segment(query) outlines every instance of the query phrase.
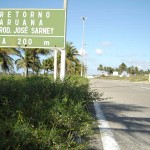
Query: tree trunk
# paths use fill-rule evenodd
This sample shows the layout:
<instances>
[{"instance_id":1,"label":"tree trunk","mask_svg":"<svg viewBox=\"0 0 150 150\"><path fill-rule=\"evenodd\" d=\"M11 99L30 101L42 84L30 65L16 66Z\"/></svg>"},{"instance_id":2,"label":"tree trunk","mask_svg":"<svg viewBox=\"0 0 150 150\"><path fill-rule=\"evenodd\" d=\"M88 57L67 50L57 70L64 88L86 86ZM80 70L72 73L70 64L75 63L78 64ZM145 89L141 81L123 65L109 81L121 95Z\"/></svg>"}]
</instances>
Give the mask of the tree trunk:
<instances>
[{"instance_id":1,"label":"tree trunk","mask_svg":"<svg viewBox=\"0 0 150 150\"><path fill-rule=\"evenodd\" d=\"M26 65L26 70L25 75L27 78L28 74L28 67Z\"/></svg>"}]
</instances>

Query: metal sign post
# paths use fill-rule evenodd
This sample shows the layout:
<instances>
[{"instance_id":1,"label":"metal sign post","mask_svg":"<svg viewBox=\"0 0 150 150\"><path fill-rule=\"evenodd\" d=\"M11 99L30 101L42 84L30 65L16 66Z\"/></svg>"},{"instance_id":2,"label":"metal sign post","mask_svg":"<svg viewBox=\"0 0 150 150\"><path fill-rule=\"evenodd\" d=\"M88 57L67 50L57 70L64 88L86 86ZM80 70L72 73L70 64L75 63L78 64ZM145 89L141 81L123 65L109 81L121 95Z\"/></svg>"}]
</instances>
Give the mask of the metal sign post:
<instances>
[{"instance_id":1,"label":"metal sign post","mask_svg":"<svg viewBox=\"0 0 150 150\"><path fill-rule=\"evenodd\" d=\"M63 80L65 76L65 70L66 56L66 44L64 47L64 50L61 50L61 66L60 75L60 79ZM64 35L66 35L66 25L67 23L66 24L67 20L67 0L64 0L64 9L66 10L65 13L65 31ZM66 42L66 36L65 37L65 44Z\"/></svg>"},{"instance_id":2,"label":"metal sign post","mask_svg":"<svg viewBox=\"0 0 150 150\"><path fill-rule=\"evenodd\" d=\"M55 48L54 53L54 80L56 80L57 76L57 52L58 52Z\"/></svg>"},{"instance_id":3,"label":"metal sign post","mask_svg":"<svg viewBox=\"0 0 150 150\"><path fill-rule=\"evenodd\" d=\"M61 66L60 75L60 79L63 80L65 76L65 56L66 58L65 50L61 50Z\"/></svg>"}]
</instances>

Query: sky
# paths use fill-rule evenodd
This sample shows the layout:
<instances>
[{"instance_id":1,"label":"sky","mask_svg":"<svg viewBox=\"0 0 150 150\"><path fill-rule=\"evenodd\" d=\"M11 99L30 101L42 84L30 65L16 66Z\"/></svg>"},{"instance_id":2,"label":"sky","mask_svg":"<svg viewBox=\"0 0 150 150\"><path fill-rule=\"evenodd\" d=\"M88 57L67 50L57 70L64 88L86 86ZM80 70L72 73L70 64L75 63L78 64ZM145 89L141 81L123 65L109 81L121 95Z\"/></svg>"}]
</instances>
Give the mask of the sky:
<instances>
[{"instance_id":1,"label":"sky","mask_svg":"<svg viewBox=\"0 0 150 150\"><path fill-rule=\"evenodd\" d=\"M72 42L78 51L81 51L82 45L83 22L82 19L83 16L88 17L85 21L84 39L85 43L85 50L86 54L84 57L84 62L88 68L87 75L93 75L98 74L97 68L100 64L111 67L116 68L123 62L128 66L137 66L141 69L150 69L150 0L79 0L81 1L73 0L68 0L67 15L67 34L66 39L68 42ZM8 0L0 0L0 8L40 8L45 9L47 8L52 9L63 8L64 0L14 0L16 1Z\"/></svg>"}]
</instances>

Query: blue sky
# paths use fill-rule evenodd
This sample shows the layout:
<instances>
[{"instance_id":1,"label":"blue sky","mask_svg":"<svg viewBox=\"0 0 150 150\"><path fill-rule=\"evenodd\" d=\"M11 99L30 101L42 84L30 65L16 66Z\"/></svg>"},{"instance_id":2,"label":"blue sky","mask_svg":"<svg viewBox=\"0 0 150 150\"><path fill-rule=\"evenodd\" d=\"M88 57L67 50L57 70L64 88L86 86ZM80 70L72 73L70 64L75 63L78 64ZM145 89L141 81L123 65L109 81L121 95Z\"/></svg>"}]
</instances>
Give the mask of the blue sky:
<instances>
[{"instance_id":1,"label":"blue sky","mask_svg":"<svg viewBox=\"0 0 150 150\"><path fill-rule=\"evenodd\" d=\"M85 22L85 49L87 54L85 57L85 62L88 67L88 74L97 74L97 67L101 64L105 66L117 67L123 62L128 66L132 65L137 66L141 69L150 69L150 13L150 0L85 0L78 1L76 0L68 0L67 23L67 41L72 42L76 48L80 51L82 47L82 21L81 17L86 15L87 19ZM16 1L8 0L2 0L0 3L0 8L59 8L63 8L63 0L14 0Z\"/></svg>"}]
</instances>

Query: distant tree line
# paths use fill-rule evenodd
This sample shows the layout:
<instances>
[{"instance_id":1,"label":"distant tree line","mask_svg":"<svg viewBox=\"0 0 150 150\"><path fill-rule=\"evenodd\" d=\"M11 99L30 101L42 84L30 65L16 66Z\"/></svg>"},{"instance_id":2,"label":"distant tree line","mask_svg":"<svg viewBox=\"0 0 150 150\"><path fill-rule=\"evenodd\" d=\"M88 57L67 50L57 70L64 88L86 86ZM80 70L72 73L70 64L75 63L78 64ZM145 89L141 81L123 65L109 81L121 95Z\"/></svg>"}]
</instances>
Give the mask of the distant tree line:
<instances>
[{"instance_id":1,"label":"distant tree line","mask_svg":"<svg viewBox=\"0 0 150 150\"><path fill-rule=\"evenodd\" d=\"M38 74L43 70L45 74L50 72L53 73L54 67L54 61L53 52L52 50L44 49L37 49L35 48L31 49L27 48L23 49L7 48L0 48L0 72L4 74L9 73L15 73L15 68L16 66L17 70L22 69L24 70L24 74L27 76L29 75L29 71L33 73L31 74ZM71 74L75 74L77 75L81 73L81 61L77 58L79 58L79 55L77 50L74 46L72 42L67 42L66 45L66 74L70 75ZM58 74L60 70L60 65L61 55L59 51L58 54L57 70ZM47 56L46 59L42 60L41 61L41 56ZM86 69L84 65L83 68L84 74L86 71Z\"/></svg>"},{"instance_id":2,"label":"distant tree line","mask_svg":"<svg viewBox=\"0 0 150 150\"><path fill-rule=\"evenodd\" d=\"M143 71L145 70L140 69L136 66L132 66L128 67L127 66L125 63L121 63L118 68L115 68L104 66L101 64L98 66L97 70L100 71L105 71L109 73L110 74L111 74L115 71L119 72L117 73L123 73L121 72L125 71L130 74L135 75L135 74L138 75L149 74L150 72L150 70Z\"/></svg>"}]
</instances>

